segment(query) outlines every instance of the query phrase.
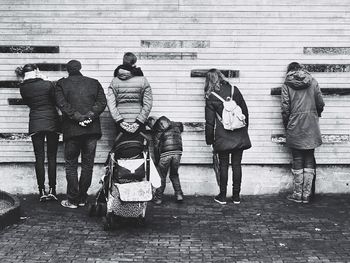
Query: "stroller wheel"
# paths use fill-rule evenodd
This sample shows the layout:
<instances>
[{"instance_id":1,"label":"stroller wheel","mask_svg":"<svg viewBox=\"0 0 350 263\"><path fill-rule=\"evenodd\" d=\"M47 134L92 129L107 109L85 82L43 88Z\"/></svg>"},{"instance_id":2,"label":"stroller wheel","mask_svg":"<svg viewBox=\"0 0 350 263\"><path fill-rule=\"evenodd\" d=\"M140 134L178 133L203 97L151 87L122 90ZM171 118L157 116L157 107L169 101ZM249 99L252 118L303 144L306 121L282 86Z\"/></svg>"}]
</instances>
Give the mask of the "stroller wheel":
<instances>
[{"instance_id":1,"label":"stroller wheel","mask_svg":"<svg viewBox=\"0 0 350 263\"><path fill-rule=\"evenodd\" d=\"M102 218L103 230L108 231L109 229L110 231L112 227L112 223L110 217L106 216Z\"/></svg>"},{"instance_id":2,"label":"stroller wheel","mask_svg":"<svg viewBox=\"0 0 350 263\"><path fill-rule=\"evenodd\" d=\"M98 217L105 216L107 212L107 209L106 204L100 203L99 202L96 206L96 214Z\"/></svg>"},{"instance_id":3,"label":"stroller wheel","mask_svg":"<svg viewBox=\"0 0 350 263\"><path fill-rule=\"evenodd\" d=\"M89 217L92 217L96 215L96 204L89 204L88 209L88 213Z\"/></svg>"},{"instance_id":4,"label":"stroller wheel","mask_svg":"<svg viewBox=\"0 0 350 263\"><path fill-rule=\"evenodd\" d=\"M141 216L137 218L137 222L139 226L145 226L146 224L146 218L142 216Z\"/></svg>"}]
</instances>

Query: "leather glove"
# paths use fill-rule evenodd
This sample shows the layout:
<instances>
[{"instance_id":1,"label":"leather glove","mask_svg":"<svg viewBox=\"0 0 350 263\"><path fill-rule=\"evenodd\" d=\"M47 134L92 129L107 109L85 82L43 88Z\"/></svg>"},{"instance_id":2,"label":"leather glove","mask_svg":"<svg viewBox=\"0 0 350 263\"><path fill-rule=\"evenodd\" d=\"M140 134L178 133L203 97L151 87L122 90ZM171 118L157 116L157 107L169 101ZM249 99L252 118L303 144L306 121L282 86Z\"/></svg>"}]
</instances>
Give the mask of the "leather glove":
<instances>
[{"instance_id":1,"label":"leather glove","mask_svg":"<svg viewBox=\"0 0 350 263\"><path fill-rule=\"evenodd\" d=\"M134 133L139 129L140 125L136 122L132 123L134 124L129 125L130 129L130 132L133 133Z\"/></svg>"},{"instance_id":2,"label":"leather glove","mask_svg":"<svg viewBox=\"0 0 350 263\"><path fill-rule=\"evenodd\" d=\"M130 128L130 126L126 121L125 123L124 121L120 123L120 127L127 132L129 132Z\"/></svg>"}]
</instances>

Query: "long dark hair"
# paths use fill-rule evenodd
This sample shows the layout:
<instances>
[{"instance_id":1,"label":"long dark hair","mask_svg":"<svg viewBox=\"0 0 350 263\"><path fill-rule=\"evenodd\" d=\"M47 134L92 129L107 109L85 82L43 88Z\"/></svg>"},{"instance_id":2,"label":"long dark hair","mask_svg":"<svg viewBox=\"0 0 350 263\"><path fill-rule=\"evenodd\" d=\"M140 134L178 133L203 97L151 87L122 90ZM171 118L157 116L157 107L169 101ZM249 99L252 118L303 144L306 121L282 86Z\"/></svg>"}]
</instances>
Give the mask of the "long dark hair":
<instances>
[{"instance_id":1,"label":"long dark hair","mask_svg":"<svg viewBox=\"0 0 350 263\"><path fill-rule=\"evenodd\" d=\"M205 97L208 98L212 91L216 92L220 91L221 83L223 82L227 82L226 78L225 77L221 72L220 70L213 68L214 69L210 69L206 74L205 84L204 87Z\"/></svg>"}]
</instances>

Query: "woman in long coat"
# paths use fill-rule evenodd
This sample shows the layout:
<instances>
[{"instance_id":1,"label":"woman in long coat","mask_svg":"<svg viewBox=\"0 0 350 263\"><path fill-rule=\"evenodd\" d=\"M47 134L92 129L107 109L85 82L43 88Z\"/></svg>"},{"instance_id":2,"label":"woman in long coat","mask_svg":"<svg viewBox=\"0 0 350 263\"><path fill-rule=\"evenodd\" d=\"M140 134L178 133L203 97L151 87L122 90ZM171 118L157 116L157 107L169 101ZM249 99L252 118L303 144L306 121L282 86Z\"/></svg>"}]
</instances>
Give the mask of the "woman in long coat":
<instances>
[{"instance_id":1,"label":"woman in long coat","mask_svg":"<svg viewBox=\"0 0 350 263\"><path fill-rule=\"evenodd\" d=\"M282 113L283 123L286 130L286 144L291 148L293 160L292 169L292 173L294 178L293 183L293 193L287 197L290 201L308 203L310 199L313 177L314 179L316 166L314 154L314 149L321 145L322 141L319 123L319 119L325 105L322 96L318 83L308 72L303 70L301 64L294 62L288 65L287 74L282 89L281 99L282 101Z\"/></svg>"},{"instance_id":2,"label":"woman in long coat","mask_svg":"<svg viewBox=\"0 0 350 263\"><path fill-rule=\"evenodd\" d=\"M205 90L205 96L206 100L205 109L205 118L206 122L205 129L205 136L207 145L212 145L214 152L218 153L219 157L220 183L220 191L219 195L215 196L214 200L221 204L226 204L226 199L229 161L230 154L233 174L233 194L232 201L236 204L240 204L240 197L242 173L241 160L242 160L243 150L249 149L251 145L250 139L248 133L249 116L247 106L242 95L237 87L232 87L219 70L215 69L210 69L206 75ZM233 99L241 109L246 119L246 126L236 130L226 130L220 120L222 116L223 104L212 92L214 92L224 99L231 96Z\"/></svg>"}]
</instances>

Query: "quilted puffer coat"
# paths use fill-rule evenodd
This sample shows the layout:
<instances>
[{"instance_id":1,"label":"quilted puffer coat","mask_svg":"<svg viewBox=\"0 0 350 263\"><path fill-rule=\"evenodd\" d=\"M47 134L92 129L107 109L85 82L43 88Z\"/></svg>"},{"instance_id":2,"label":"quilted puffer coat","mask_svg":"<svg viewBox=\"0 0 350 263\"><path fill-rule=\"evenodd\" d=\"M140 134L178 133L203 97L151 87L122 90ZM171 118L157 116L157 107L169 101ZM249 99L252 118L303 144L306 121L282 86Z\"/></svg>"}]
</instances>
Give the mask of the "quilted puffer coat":
<instances>
[{"instance_id":1,"label":"quilted puffer coat","mask_svg":"<svg viewBox=\"0 0 350 263\"><path fill-rule=\"evenodd\" d=\"M319 124L319 117L321 114L325 105L322 96L318 83L308 72L300 70L302 71L292 71L287 74L282 90L281 98L282 100L282 116L284 125L286 129L286 142L287 146L297 149L314 149L322 144L321 134Z\"/></svg>"},{"instance_id":2,"label":"quilted puffer coat","mask_svg":"<svg viewBox=\"0 0 350 263\"><path fill-rule=\"evenodd\" d=\"M115 122L119 123L123 121L131 123L137 121L142 124L144 124L148 117L152 108L152 103L153 101L151 88L146 78L142 76L133 76L130 71L120 69L117 76L112 81L108 89L107 98L107 104L111 115Z\"/></svg>"},{"instance_id":3,"label":"quilted puffer coat","mask_svg":"<svg viewBox=\"0 0 350 263\"><path fill-rule=\"evenodd\" d=\"M183 132L183 124L180 122L174 122L170 120L166 117L162 115L155 123L152 129L154 144L154 150L156 163L158 163L161 154L167 152L182 152L183 149L181 133Z\"/></svg>"}]
</instances>

